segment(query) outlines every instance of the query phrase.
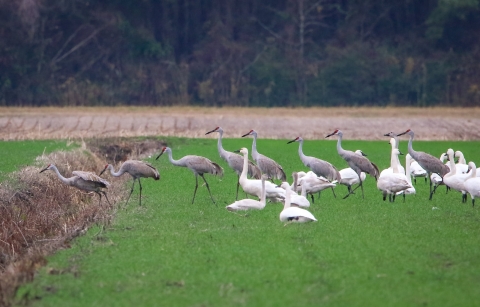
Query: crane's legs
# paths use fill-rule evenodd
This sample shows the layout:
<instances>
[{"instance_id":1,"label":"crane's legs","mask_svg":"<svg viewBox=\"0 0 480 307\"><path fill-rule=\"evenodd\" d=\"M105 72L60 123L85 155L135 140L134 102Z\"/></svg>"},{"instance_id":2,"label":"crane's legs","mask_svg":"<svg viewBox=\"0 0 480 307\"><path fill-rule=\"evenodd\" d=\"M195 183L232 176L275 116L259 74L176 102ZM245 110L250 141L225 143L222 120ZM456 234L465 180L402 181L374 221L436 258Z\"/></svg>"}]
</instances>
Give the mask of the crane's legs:
<instances>
[{"instance_id":1,"label":"crane's legs","mask_svg":"<svg viewBox=\"0 0 480 307\"><path fill-rule=\"evenodd\" d=\"M202 175L200 175L204 181L206 185L207 189L208 190L213 203L216 204L214 199L213 198L213 197L209 188L209 187L208 183L204 177L203 173Z\"/></svg>"},{"instance_id":2,"label":"crane's legs","mask_svg":"<svg viewBox=\"0 0 480 307\"><path fill-rule=\"evenodd\" d=\"M99 195L99 205L101 205L102 194L104 195L109 205L111 206L111 203L110 203L106 193L105 191L98 191L100 192L94 191L95 193Z\"/></svg>"},{"instance_id":3,"label":"crane's legs","mask_svg":"<svg viewBox=\"0 0 480 307\"><path fill-rule=\"evenodd\" d=\"M192 202L193 205L194 201L196 193L198 186L198 176L196 175L195 174L196 184L193 197Z\"/></svg>"},{"instance_id":4,"label":"crane's legs","mask_svg":"<svg viewBox=\"0 0 480 307\"><path fill-rule=\"evenodd\" d=\"M432 186L431 173L428 173L428 177L430 178L429 181L430 179L429 183L430 181L430 193L429 200L432 200L433 194L435 191L436 190L432 190Z\"/></svg>"},{"instance_id":5,"label":"crane's legs","mask_svg":"<svg viewBox=\"0 0 480 307\"><path fill-rule=\"evenodd\" d=\"M336 198L336 193L335 195L334 187L331 187L334 197Z\"/></svg>"},{"instance_id":6,"label":"crane's legs","mask_svg":"<svg viewBox=\"0 0 480 307\"><path fill-rule=\"evenodd\" d=\"M125 206L127 206L129 200L134 190L134 186L136 178L135 180L134 178L131 190L126 202Z\"/></svg>"},{"instance_id":7,"label":"crane's legs","mask_svg":"<svg viewBox=\"0 0 480 307\"><path fill-rule=\"evenodd\" d=\"M364 198L364 194L363 183L362 185L363 181L361 179L360 175L358 174L357 174L359 178L360 184L352 190L350 186L348 187L349 189L349 193L342 198L345 199L349 196L351 195L349 194L354 194L354 191L360 187L361 187L362 193L362 198ZM333 187L332 188L333 190Z\"/></svg>"}]
</instances>

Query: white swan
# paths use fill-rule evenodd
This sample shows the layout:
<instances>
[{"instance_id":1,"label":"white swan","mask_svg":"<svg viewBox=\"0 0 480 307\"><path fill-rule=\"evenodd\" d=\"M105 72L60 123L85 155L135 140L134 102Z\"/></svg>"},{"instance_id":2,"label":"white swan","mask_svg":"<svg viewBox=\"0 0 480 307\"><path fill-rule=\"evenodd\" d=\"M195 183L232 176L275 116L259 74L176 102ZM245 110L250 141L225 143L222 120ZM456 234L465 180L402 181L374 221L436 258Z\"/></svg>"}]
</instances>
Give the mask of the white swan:
<instances>
[{"instance_id":1,"label":"white swan","mask_svg":"<svg viewBox=\"0 0 480 307\"><path fill-rule=\"evenodd\" d=\"M405 170L403 166L402 166L398 157L398 155L395 155L397 167L398 167L398 172L401 173L405 174ZM389 167L381 171L380 176L382 176L382 174L389 173L393 173L393 171L392 166ZM394 138L392 138L391 137L390 142L392 149L397 148L398 150L398 147Z\"/></svg>"},{"instance_id":2,"label":"white swan","mask_svg":"<svg viewBox=\"0 0 480 307\"><path fill-rule=\"evenodd\" d=\"M285 202L284 207L279 216L281 222L290 222L303 223L313 221L317 221L313 214L306 210L298 207L292 207L290 198L291 196L291 187L287 182L283 182L281 186L286 192Z\"/></svg>"},{"instance_id":3,"label":"white swan","mask_svg":"<svg viewBox=\"0 0 480 307\"><path fill-rule=\"evenodd\" d=\"M403 174L398 172L397 157L401 152L397 149L392 147L391 156L391 165L393 173L385 172L378 178L377 184L377 188L382 191L383 197L385 201L387 193L389 196L389 200L394 202L396 193L407 189L411 187L411 186L408 182L406 177L404 173Z\"/></svg>"},{"instance_id":4,"label":"white swan","mask_svg":"<svg viewBox=\"0 0 480 307\"><path fill-rule=\"evenodd\" d=\"M446 185L452 189L456 190L462 193L462 202L466 202L466 196L467 198L466 191L464 185L465 180L470 176L470 174L458 173L454 159L454 152L451 148L447 150L447 154L449 161L450 171L443 177L443 181L445 185Z\"/></svg>"},{"instance_id":5,"label":"white swan","mask_svg":"<svg viewBox=\"0 0 480 307\"><path fill-rule=\"evenodd\" d=\"M320 192L328 188L333 188L337 185L335 184L337 183L328 181L327 179L323 177L319 177L314 173L310 171L305 174L305 175L298 179L298 185L301 187L305 186L305 191L306 195L303 196L307 197L305 196L309 194L311 196L312 202L313 204L314 202L314 198L313 194L319 192Z\"/></svg>"},{"instance_id":6,"label":"white swan","mask_svg":"<svg viewBox=\"0 0 480 307\"><path fill-rule=\"evenodd\" d=\"M474 162L469 162L468 164L470 171L470 176L465 180L464 185L465 190L470 194L472 201L472 206L474 206L475 202L475 197L480 197L480 177L478 177L478 170Z\"/></svg>"},{"instance_id":7,"label":"white swan","mask_svg":"<svg viewBox=\"0 0 480 307\"><path fill-rule=\"evenodd\" d=\"M458 158L458 162L456 163L456 167L457 173L467 173L468 171L469 166L466 163L466 161L462 152L457 150L456 152L455 150L454 157L457 158Z\"/></svg>"},{"instance_id":8,"label":"white swan","mask_svg":"<svg viewBox=\"0 0 480 307\"><path fill-rule=\"evenodd\" d=\"M298 185L298 173L293 171L292 175L294 180L293 185L294 189L290 189L292 190L291 197L291 204L292 206L296 206L304 208L306 208L310 207L310 203L306 197L306 190L305 186L301 186L302 191L302 195L299 195L295 192Z\"/></svg>"},{"instance_id":9,"label":"white swan","mask_svg":"<svg viewBox=\"0 0 480 307\"><path fill-rule=\"evenodd\" d=\"M242 171L240 175L239 181L241 186L245 193L254 196L261 198L262 188L262 184L261 180L255 179L247 179L248 165L248 149L243 148L238 151L243 155L244 159L244 163ZM280 199L285 198L285 190L268 181L265 182L266 198L276 202Z\"/></svg>"},{"instance_id":10,"label":"white swan","mask_svg":"<svg viewBox=\"0 0 480 307\"><path fill-rule=\"evenodd\" d=\"M265 174L261 176L262 190L260 200L248 199L249 198L236 201L230 205L226 206L226 209L230 211L237 211L254 209L255 210L261 210L265 208L266 204L266 199L265 182L268 178L269 177Z\"/></svg>"},{"instance_id":11,"label":"white swan","mask_svg":"<svg viewBox=\"0 0 480 307\"><path fill-rule=\"evenodd\" d=\"M413 187L410 174L410 170L411 162L412 158L411 158L410 154L407 153L406 158L406 165L405 174L407 182L410 184L410 187L407 189L403 191L397 192L397 195L402 194L408 194L406 195L412 194L416 194L416 189Z\"/></svg>"}]
</instances>

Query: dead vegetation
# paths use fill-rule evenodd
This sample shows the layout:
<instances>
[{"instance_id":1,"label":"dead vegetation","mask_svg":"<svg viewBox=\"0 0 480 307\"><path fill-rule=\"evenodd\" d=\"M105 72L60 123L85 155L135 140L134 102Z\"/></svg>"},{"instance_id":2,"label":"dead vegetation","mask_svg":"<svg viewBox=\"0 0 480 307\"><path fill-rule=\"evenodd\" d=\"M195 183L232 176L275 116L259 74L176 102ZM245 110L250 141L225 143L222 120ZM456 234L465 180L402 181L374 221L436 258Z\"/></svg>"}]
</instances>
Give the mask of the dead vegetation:
<instances>
[{"instance_id":1,"label":"dead vegetation","mask_svg":"<svg viewBox=\"0 0 480 307\"><path fill-rule=\"evenodd\" d=\"M64 185L53 172L38 173L43 167L50 163L54 163L65 177L71 176L71 172L75 170L91 171L97 173L104 167L105 162L87 149L79 149L74 151L64 152L58 152L45 156L38 157L35 166L25 168L11 174L10 178L0 184L0 305L7 306L11 303L11 299L19 285L32 279L36 270L46 263L45 256L58 249L67 247L72 239L83 233L93 224L107 225L117 211L117 204L127 194L123 183L130 178L124 176L110 181L111 185L108 192L112 207L103 200L99 207L98 202L98 197Z\"/></svg>"}]
</instances>

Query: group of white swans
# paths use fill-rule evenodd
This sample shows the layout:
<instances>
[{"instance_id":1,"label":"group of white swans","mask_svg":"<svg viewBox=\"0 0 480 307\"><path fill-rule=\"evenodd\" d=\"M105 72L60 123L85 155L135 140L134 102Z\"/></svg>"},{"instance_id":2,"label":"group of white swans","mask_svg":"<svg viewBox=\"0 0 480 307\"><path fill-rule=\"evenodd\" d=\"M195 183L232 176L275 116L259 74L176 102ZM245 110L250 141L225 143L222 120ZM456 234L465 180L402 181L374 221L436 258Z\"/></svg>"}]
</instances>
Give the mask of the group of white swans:
<instances>
[{"instance_id":1,"label":"group of white swans","mask_svg":"<svg viewBox=\"0 0 480 307\"><path fill-rule=\"evenodd\" d=\"M239 176L237 186L237 200L239 185L246 194L259 198L258 200L248 198L236 201L226 207L230 211L259 210L265 208L267 199L273 202L285 202L279 218L283 222L308 222L317 220L306 208L311 207L307 195L314 201L313 194L329 188L334 188L339 183L348 186L348 193L344 198L352 194L356 188L361 187L363 197L363 183L367 173L377 180L377 188L383 193L383 201L389 194L389 200L394 201L397 194L415 194L415 189L412 184L411 178L423 177L430 178L430 200L438 185L443 184L452 189L462 192L462 201L466 202L467 192L471 195L473 207L475 203L475 197L480 197L480 172L472 161L467 164L461 151L454 152L451 148L438 159L426 153L413 150L412 142L415 134L410 130L397 134L391 132L384 135L390 137L391 151L390 167L380 172L375 164L369 161L360 150L354 151L344 150L341 145L343 133L338 129L325 137L338 136L337 153L348 163L349 167L339 171L329 162L313 157L304 155L302 147L303 139L299 137L287 143L299 142L299 156L304 165L309 168L309 172L293 172L293 184L288 184L282 167L272 159L258 153L256 146L257 133L253 130L242 136L253 136L252 154L255 164L248 160L249 151L245 148L238 150L241 155L225 150L222 145L223 129L218 127L206 133L219 132L217 148L220 156ZM52 163L41 171L53 170L63 183L82 190L98 194L101 200L103 194L108 201L107 195L103 189L108 187L109 183L100 177L107 169L114 178L129 172L134 180L128 199L133 192L135 181L138 180L140 188L140 205L142 188L140 178L161 179L157 169L146 162L135 160L126 160L116 173L112 165L107 164L98 176L92 173L79 171L73 172L74 177L64 178ZM172 165L189 168L196 176L196 184L192 201L193 204L198 186L198 175L203 179L213 202L215 202L203 174L223 175L223 168L216 163L204 157L193 155L188 155L176 160L172 157L172 150L168 147L163 147L157 159L166 152ZM399 160L398 137L407 133L410 137L404 169ZM279 186L273 183L273 178L283 181ZM443 164L446 157L448 160L447 165ZM355 184L359 185L354 189L350 188ZM455 164L455 157L460 160ZM432 182L435 186L432 190Z\"/></svg>"}]
</instances>

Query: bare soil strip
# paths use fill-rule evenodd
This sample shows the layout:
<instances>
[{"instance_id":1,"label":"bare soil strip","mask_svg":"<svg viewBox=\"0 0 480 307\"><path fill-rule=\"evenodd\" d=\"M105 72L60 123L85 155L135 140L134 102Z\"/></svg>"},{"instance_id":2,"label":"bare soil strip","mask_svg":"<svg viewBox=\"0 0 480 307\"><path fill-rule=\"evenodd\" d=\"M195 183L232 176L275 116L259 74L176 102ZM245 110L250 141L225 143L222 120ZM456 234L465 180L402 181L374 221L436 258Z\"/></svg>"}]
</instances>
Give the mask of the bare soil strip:
<instances>
[{"instance_id":1,"label":"bare soil strip","mask_svg":"<svg viewBox=\"0 0 480 307\"><path fill-rule=\"evenodd\" d=\"M480 140L480 108L366 108L199 108L193 107L125 107L107 108L100 107L56 108L47 107L43 108L0 108L0 140L46 139L71 139L99 137L161 136L205 137L205 132L221 125L225 132L225 137L236 138L254 128L261 138L287 139L301 136L306 139L321 139L335 129L342 129L345 139L375 140L384 138L383 134L391 131L400 132L410 129L415 130L416 140Z\"/></svg>"}]
</instances>

